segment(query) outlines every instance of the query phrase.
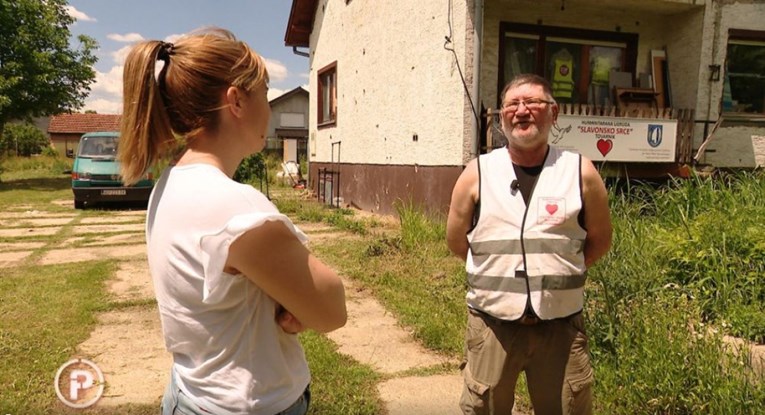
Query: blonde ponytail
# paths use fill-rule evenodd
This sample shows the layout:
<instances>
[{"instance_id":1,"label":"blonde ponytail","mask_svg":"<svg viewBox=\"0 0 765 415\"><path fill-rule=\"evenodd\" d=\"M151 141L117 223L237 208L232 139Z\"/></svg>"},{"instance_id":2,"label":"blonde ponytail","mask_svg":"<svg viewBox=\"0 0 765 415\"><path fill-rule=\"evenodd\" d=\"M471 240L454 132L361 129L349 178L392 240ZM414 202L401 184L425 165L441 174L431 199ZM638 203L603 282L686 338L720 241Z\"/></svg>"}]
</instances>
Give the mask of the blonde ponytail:
<instances>
[{"instance_id":1,"label":"blonde ponytail","mask_svg":"<svg viewBox=\"0 0 765 415\"><path fill-rule=\"evenodd\" d=\"M177 148L177 138L191 140L203 131L213 132L217 129L222 94L230 85L251 91L268 81L268 74L263 59L243 42L239 41L228 31L218 28L208 28L183 37L174 44L158 41L145 41L134 46L126 59L123 77L123 114L121 124L121 134L118 158L121 164L121 175L126 184L134 184L159 160ZM158 59L166 62L156 78L155 72Z\"/></svg>"},{"instance_id":2,"label":"blonde ponytail","mask_svg":"<svg viewBox=\"0 0 765 415\"><path fill-rule=\"evenodd\" d=\"M130 52L125 63L123 78L123 114L121 122L121 134L118 158L120 162L122 179L128 185L136 183L158 159L162 157L174 141L173 135L167 112L160 93L160 86L155 76L155 68L158 56L166 44L158 41L148 41L137 44ZM170 63L165 61L164 73Z\"/></svg>"}]
</instances>

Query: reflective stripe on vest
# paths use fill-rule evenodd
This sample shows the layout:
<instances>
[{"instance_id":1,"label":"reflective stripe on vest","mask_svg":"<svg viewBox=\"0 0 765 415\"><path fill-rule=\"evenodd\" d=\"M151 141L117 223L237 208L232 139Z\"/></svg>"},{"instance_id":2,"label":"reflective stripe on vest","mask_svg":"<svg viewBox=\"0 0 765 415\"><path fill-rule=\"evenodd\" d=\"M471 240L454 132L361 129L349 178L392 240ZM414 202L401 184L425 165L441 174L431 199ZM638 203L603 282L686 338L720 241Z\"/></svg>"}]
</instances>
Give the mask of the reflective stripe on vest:
<instances>
[{"instance_id":1,"label":"reflective stripe on vest","mask_svg":"<svg viewBox=\"0 0 765 415\"><path fill-rule=\"evenodd\" d=\"M526 294L527 290L527 285L526 278L468 274L468 278L471 283L471 287L482 290L502 292L508 292L520 294ZM565 290L583 288L585 283L586 275L544 275L540 276L528 277L528 290L532 292L544 290Z\"/></svg>"},{"instance_id":2,"label":"reflective stripe on vest","mask_svg":"<svg viewBox=\"0 0 765 415\"><path fill-rule=\"evenodd\" d=\"M523 246L520 240L499 240L470 243L470 248L474 258L489 255L495 255L512 254L521 255L524 247L526 254L557 252L580 252L583 248L583 241L568 239L524 239Z\"/></svg>"}]
</instances>

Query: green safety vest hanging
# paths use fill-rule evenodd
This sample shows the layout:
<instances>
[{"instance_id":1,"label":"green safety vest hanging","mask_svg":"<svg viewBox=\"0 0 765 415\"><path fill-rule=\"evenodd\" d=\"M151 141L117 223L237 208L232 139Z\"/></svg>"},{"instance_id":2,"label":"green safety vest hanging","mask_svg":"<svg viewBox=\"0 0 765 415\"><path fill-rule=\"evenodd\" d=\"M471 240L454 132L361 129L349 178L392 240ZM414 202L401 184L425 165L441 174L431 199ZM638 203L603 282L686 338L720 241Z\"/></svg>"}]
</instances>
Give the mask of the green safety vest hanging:
<instances>
[{"instance_id":1,"label":"green safety vest hanging","mask_svg":"<svg viewBox=\"0 0 765 415\"><path fill-rule=\"evenodd\" d=\"M592 84L608 85L609 81L609 74L611 67L610 60L606 57L601 56L597 56L594 60L594 64L592 70Z\"/></svg>"},{"instance_id":2,"label":"green safety vest hanging","mask_svg":"<svg viewBox=\"0 0 765 415\"><path fill-rule=\"evenodd\" d=\"M560 98L571 98L574 89L573 70L573 59L569 58L556 58L554 61L554 70L552 84L553 97Z\"/></svg>"}]
</instances>

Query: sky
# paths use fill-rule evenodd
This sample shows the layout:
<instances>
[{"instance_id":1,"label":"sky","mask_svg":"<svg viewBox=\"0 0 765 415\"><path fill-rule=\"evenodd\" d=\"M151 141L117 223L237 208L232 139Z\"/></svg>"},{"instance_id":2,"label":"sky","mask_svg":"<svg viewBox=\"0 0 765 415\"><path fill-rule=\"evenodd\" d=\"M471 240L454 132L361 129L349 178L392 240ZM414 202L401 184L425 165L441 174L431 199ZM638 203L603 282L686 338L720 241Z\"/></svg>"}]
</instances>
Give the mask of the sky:
<instances>
[{"instance_id":1,"label":"sky","mask_svg":"<svg viewBox=\"0 0 765 415\"><path fill-rule=\"evenodd\" d=\"M99 61L95 64L96 80L82 110L94 110L99 113L121 113L122 87L122 75L124 60L131 45L140 40L159 40L172 41L181 35L205 26L218 26L232 31L237 38L244 41L265 59L270 77L269 100L299 86L308 87L308 58L294 54L291 47L284 46L284 39L292 1L288 0L69 0L68 13L77 20L70 28L72 35L72 47L78 47L77 35L84 34L96 39L99 45L96 55Z\"/></svg>"}]
</instances>

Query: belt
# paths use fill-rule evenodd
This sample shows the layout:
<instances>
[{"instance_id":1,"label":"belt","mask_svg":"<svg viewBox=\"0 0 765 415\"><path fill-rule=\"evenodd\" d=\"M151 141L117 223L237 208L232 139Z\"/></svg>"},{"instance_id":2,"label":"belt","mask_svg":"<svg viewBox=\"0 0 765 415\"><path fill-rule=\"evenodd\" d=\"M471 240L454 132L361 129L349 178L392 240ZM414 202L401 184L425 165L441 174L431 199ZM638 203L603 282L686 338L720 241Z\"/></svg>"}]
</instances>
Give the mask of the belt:
<instances>
[{"instance_id":1,"label":"belt","mask_svg":"<svg viewBox=\"0 0 765 415\"><path fill-rule=\"evenodd\" d=\"M524 313L519 319L513 320L506 320L497 318L486 313L482 311L470 308L470 310L474 312L485 320L495 325L509 325L518 324L528 326L536 325L544 321L537 316L532 315Z\"/></svg>"}]
</instances>

